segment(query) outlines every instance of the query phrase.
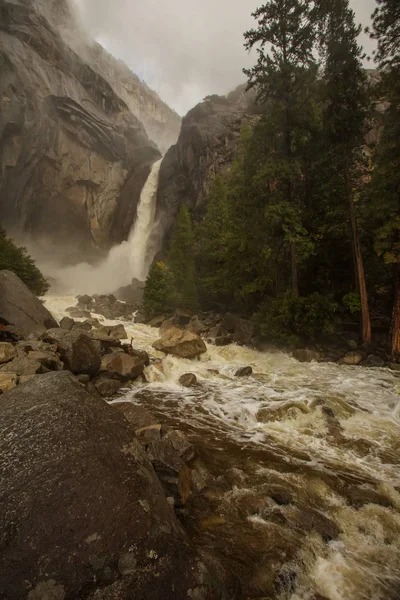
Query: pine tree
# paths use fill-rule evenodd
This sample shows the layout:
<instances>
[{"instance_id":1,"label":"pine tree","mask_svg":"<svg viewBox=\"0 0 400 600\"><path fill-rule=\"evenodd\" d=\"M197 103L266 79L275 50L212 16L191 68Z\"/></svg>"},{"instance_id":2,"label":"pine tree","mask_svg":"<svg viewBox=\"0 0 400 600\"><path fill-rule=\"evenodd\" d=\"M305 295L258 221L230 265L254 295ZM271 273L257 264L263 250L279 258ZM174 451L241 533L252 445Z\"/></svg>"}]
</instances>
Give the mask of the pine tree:
<instances>
[{"instance_id":1,"label":"pine tree","mask_svg":"<svg viewBox=\"0 0 400 600\"><path fill-rule=\"evenodd\" d=\"M285 236L290 245L291 279L292 291L294 295L299 295L298 256L298 248L297 239L299 231L304 231L301 222L301 209L295 183L299 180L298 153L297 138L302 136L304 107L307 103L307 89L316 77L317 71L313 51L316 34L314 18L314 2L307 0L270 0L252 14L258 22L258 27L245 33L246 49L250 50L256 45L258 54L257 64L251 69L244 71L249 80L249 87L257 90L259 100L268 106L273 116L276 140L281 139L280 148L274 148L280 160L279 170L279 187L281 209L286 203L287 211L281 214L282 226L285 230ZM270 182L276 188L276 182ZM291 213L288 218L286 212Z\"/></svg>"},{"instance_id":2,"label":"pine tree","mask_svg":"<svg viewBox=\"0 0 400 600\"><path fill-rule=\"evenodd\" d=\"M385 263L393 266L394 296L391 324L391 353L400 356L400 3L392 0L378 0L378 6L373 15L373 36L378 42L377 56L381 70L382 79L379 91L389 104L383 115L383 131L374 158L375 167L371 184L371 196L373 211L377 224L375 232L375 248L379 256L383 258Z\"/></svg>"},{"instance_id":3,"label":"pine tree","mask_svg":"<svg viewBox=\"0 0 400 600\"><path fill-rule=\"evenodd\" d=\"M198 295L196 283L195 263L194 254L194 238L189 210L186 205L182 205L178 213L173 232L167 263L171 275L172 295L172 302L176 308L182 308L195 311L198 307Z\"/></svg>"},{"instance_id":4,"label":"pine tree","mask_svg":"<svg viewBox=\"0 0 400 600\"><path fill-rule=\"evenodd\" d=\"M364 127L367 114L368 100L366 76L361 63L363 52L357 41L362 26L356 26L354 13L349 6L349 0L325 0L321 5L321 14L323 22L321 41L321 46L325 61L324 81L326 89L325 126L327 137L327 144L330 148L331 159L341 176L343 187L343 197L347 203L353 253L355 276L360 296L362 317L361 337L363 343L371 342L371 330L368 301L363 260L359 235L355 197L355 173L362 159L361 152L364 141L365 131Z\"/></svg>"},{"instance_id":5,"label":"pine tree","mask_svg":"<svg viewBox=\"0 0 400 600\"><path fill-rule=\"evenodd\" d=\"M220 303L229 298L229 283L227 279L227 257L228 213L228 186L226 181L218 174L212 185L207 204L206 214L198 226L195 233L196 245L196 269L199 279L202 304L208 305L213 301Z\"/></svg>"},{"instance_id":6,"label":"pine tree","mask_svg":"<svg viewBox=\"0 0 400 600\"><path fill-rule=\"evenodd\" d=\"M15 273L29 288L33 293L39 296L43 295L49 290L49 284L40 271L36 266L35 262L29 255L26 248L17 246L5 233L0 227L0 270L9 270Z\"/></svg>"},{"instance_id":7,"label":"pine tree","mask_svg":"<svg viewBox=\"0 0 400 600\"><path fill-rule=\"evenodd\" d=\"M162 262L156 262L151 268L146 281L143 300L143 308L147 317L150 318L165 313L169 308L170 296L171 292L169 272L167 266Z\"/></svg>"}]
</instances>

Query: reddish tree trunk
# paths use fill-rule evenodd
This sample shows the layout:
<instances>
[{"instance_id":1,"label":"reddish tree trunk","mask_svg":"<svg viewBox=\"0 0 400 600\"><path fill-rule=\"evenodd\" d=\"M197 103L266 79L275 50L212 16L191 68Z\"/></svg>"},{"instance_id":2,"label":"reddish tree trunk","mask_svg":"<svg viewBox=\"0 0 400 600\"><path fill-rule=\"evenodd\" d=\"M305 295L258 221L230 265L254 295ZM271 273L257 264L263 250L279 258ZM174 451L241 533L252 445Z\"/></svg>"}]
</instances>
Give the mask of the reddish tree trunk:
<instances>
[{"instance_id":1,"label":"reddish tree trunk","mask_svg":"<svg viewBox=\"0 0 400 600\"><path fill-rule=\"evenodd\" d=\"M400 356L400 263L396 263L394 266L394 272L395 294L393 306L391 326L391 352L393 356Z\"/></svg>"},{"instance_id":2,"label":"reddish tree trunk","mask_svg":"<svg viewBox=\"0 0 400 600\"><path fill-rule=\"evenodd\" d=\"M344 170L344 175L346 192L349 208L349 216L352 240L352 246L354 259L355 271L361 303L361 337L362 343L371 343L371 328L368 303L368 298L365 279L365 275L358 230L353 191L351 182L349 166L346 163Z\"/></svg>"}]
</instances>

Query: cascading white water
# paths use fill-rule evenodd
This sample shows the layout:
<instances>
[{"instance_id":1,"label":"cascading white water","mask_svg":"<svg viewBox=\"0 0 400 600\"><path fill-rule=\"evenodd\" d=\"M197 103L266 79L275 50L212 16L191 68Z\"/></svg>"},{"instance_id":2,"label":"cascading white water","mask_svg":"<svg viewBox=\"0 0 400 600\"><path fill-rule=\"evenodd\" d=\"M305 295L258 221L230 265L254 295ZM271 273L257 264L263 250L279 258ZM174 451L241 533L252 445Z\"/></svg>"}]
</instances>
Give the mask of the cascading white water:
<instances>
[{"instance_id":1,"label":"cascading white water","mask_svg":"<svg viewBox=\"0 0 400 600\"><path fill-rule=\"evenodd\" d=\"M62 284L62 288L73 294L82 293L97 294L106 293L112 293L120 287L130 284L133 278L144 281L154 256L155 251L149 242L153 227L156 208L156 200L161 160L153 164L151 171L141 193L137 211L137 218L131 231L128 240L111 249L105 261L94 267L87 263L82 263L75 266L56 270L52 272L47 269L46 275L53 277Z\"/></svg>"}]
</instances>

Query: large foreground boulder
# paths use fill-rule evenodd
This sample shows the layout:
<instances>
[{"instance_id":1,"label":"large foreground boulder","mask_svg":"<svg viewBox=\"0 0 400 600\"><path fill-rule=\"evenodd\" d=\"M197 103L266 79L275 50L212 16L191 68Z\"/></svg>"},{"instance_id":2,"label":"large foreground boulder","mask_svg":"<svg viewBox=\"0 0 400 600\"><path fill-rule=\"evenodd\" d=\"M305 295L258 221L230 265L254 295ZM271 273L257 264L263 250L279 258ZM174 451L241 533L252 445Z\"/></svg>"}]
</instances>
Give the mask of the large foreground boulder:
<instances>
[{"instance_id":1,"label":"large foreground boulder","mask_svg":"<svg viewBox=\"0 0 400 600\"><path fill-rule=\"evenodd\" d=\"M87 394L72 374L64 371L40 376L0 397L0 591L0 598L11 600L50 600L106 599L143 600L186 600L191 599L214 600L233 597L223 593L185 537L168 504L157 477L131 426L119 411L102 401Z\"/></svg>"},{"instance_id":2,"label":"large foreground boulder","mask_svg":"<svg viewBox=\"0 0 400 600\"><path fill-rule=\"evenodd\" d=\"M182 330L176 327L172 327L164 332L161 338L153 343L153 347L157 350L183 358L194 358L206 352L207 348L203 340L197 334L187 331Z\"/></svg>"},{"instance_id":3,"label":"large foreground boulder","mask_svg":"<svg viewBox=\"0 0 400 600\"><path fill-rule=\"evenodd\" d=\"M58 324L48 310L44 307L42 303L14 273L3 269L0 273L0 317L10 324L16 327L17 330L25 336L41 333L47 329L58 327Z\"/></svg>"}]
</instances>

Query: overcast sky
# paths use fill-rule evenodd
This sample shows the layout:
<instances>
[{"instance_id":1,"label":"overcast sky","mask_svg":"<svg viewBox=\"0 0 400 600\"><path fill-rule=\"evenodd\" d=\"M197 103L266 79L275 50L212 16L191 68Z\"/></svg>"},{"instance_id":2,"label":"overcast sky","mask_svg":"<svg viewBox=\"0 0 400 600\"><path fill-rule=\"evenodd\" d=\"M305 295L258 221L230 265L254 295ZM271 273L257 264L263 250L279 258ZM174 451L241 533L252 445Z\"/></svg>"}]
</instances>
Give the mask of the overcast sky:
<instances>
[{"instance_id":1,"label":"overcast sky","mask_svg":"<svg viewBox=\"0 0 400 600\"><path fill-rule=\"evenodd\" d=\"M173 108L182 115L210 93L226 94L244 80L241 69L254 63L254 55L248 55L243 46L243 32L253 26L254 20L250 13L263 2L259 0L75 0L84 23L90 34L115 56L124 60L133 71L144 80ZM367 25L376 0L351 0L359 21ZM371 41L363 34L362 42L366 50L371 51Z\"/></svg>"}]
</instances>

